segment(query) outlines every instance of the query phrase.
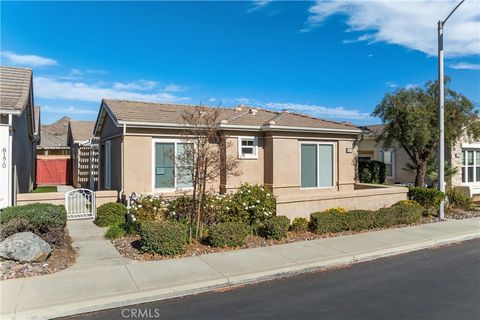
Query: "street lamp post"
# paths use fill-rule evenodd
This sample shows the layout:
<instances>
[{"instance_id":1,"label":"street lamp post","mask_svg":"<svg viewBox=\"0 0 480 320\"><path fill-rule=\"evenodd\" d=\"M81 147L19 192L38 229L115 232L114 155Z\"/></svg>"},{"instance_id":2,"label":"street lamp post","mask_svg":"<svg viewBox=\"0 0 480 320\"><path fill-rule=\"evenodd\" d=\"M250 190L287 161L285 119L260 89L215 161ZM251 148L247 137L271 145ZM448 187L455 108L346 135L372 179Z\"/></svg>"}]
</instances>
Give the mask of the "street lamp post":
<instances>
[{"instance_id":1,"label":"street lamp post","mask_svg":"<svg viewBox=\"0 0 480 320\"><path fill-rule=\"evenodd\" d=\"M444 68L443 37L443 28L445 24L450 17L465 0L461 0L457 5L443 21L442 20L438 21L438 71L439 93L439 153L439 173L438 171L439 179L439 190L445 193L445 177L444 175L445 157L444 124L444 108L445 110L444 101ZM444 213L445 203L443 200L440 205L439 212L439 218L444 220Z\"/></svg>"}]
</instances>

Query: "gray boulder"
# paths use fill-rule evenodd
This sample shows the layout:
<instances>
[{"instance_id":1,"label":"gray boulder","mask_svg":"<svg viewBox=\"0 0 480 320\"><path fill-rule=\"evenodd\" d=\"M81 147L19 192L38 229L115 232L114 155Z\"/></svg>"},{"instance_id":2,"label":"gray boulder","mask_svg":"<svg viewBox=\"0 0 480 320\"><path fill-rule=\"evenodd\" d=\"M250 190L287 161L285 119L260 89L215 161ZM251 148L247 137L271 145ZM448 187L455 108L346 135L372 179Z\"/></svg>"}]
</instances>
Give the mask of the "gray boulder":
<instances>
[{"instance_id":1,"label":"gray boulder","mask_svg":"<svg viewBox=\"0 0 480 320\"><path fill-rule=\"evenodd\" d=\"M0 242L0 257L5 259L17 261L21 263L30 262L42 262L46 260L50 254L52 250L48 243L37 235L31 232L20 232L7 237L4 241Z\"/></svg>"}]
</instances>

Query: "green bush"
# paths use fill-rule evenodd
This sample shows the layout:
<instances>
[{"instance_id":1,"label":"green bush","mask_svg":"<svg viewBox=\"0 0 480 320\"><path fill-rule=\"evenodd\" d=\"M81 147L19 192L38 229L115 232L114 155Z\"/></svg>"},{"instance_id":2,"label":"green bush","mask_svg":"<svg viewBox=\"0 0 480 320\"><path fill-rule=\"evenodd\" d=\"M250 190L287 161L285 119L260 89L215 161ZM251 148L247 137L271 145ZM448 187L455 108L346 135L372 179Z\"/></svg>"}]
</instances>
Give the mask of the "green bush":
<instances>
[{"instance_id":1,"label":"green bush","mask_svg":"<svg viewBox=\"0 0 480 320\"><path fill-rule=\"evenodd\" d=\"M304 232L308 231L309 227L309 223L307 219L305 218L294 218L294 219L291 226L291 231L296 232Z\"/></svg>"},{"instance_id":2,"label":"green bush","mask_svg":"<svg viewBox=\"0 0 480 320\"><path fill-rule=\"evenodd\" d=\"M185 221L189 219L190 215L193 211L193 200L191 196L181 195L169 201L167 205L166 214L168 218L180 221Z\"/></svg>"},{"instance_id":3,"label":"green bush","mask_svg":"<svg viewBox=\"0 0 480 320\"><path fill-rule=\"evenodd\" d=\"M114 226L110 226L105 234L105 238L112 240L123 237L126 235L126 232L123 225L112 225Z\"/></svg>"},{"instance_id":4,"label":"green bush","mask_svg":"<svg viewBox=\"0 0 480 320\"><path fill-rule=\"evenodd\" d=\"M409 187L408 198L417 202L424 208L426 212L431 212L436 210L445 196L445 194L437 189L432 188L418 187Z\"/></svg>"},{"instance_id":5,"label":"green bush","mask_svg":"<svg viewBox=\"0 0 480 320\"><path fill-rule=\"evenodd\" d=\"M362 161L358 163L359 169L359 178L360 182L364 183L368 183L383 184L385 181L386 176L385 171L386 171L384 163L379 161L373 160L365 160L367 161Z\"/></svg>"},{"instance_id":6,"label":"green bush","mask_svg":"<svg viewBox=\"0 0 480 320\"><path fill-rule=\"evenodd\" d=\"M408 224L417 223L421 219L424 209L418 203L412 202L410 203L402 201L390 207L378 210L376 220L376 226L383 228L390 227L395 225L404 224Z\"/></svg>"},{"instance_id":7,"label":"green bush","mask_svg":"<svg viewBox=\"0 0 480 320\"><path fill-rule=\"evenodd\" d=\"M240 222L224 222L213 226L210 230L208 239L210 244L215 247L235 247L244 245L246 238L250 232L250 228L247 224Z\"/></svg>"},{"instance_id":8,"label":"green bush","mask_svg":"<svg viewBox=\"0 0 480 320\"><path fill-rule=\"evenodd\" d=\"M269 218L265 223L263 230L263 235L268 239L281 240L287 237L290 224L290 220L284 216L277 216Z\"/></svg>"},{"instance_id":9,"label":"green bush","mask_svg":"<svg viewBox=\"0 0 480 320\"><path fill-rule=\"evenodd\" d=\"M125 221L125 215L127 212L127 208L123 204L111 202L112 203L107 203L103 204L97 208L96 215L94 222L97 226L102 227L106 227L115 225L119 225Z\"/></svg>"},{"instance_id":10,"label":"green bush","mask_svg":"<svg viewBox=\"0 0 480 320\"><path fill-rule=\"evenodd\" d=\"M448 200L450 206L461 208L468 210L471 209L472 205L472 200L470 196L459 191L453 188L450 188L446 193Z\"/></svg>"},{"instance_id":11,"label":"green bush","mask_svg":"<svg viewBox=\"0 0 480 320\"><path fill-rule=\"evenodd\" d=\"M130 212L133 213L136 219L139 223L144 222L158 220L158 218L163 218L165 212L166 202L164 201L162 196L145 195L141 195L136 201L130 204Z\"/></svg>"},{"instance_id":12,"label":"green bush","mask_svg":"<svg viewBox=\"0 0 480 320\"><path fill-rule=\"evenodd\" d=\"M312 213L310 217L310 227L311 231L318 234L333 233L340 232L346 230L345 217L345 213L333 212L319 212L315 213Z\"/></svg>"},{"instance_id":13,"label":"green bush","mask_svg":"<svg viewBox=\"0 0 480 320\"><path fill-rule=\"evenodd\" d=\"M67 219L67 215L63 205L55 205L43 203L37 203L21 206L9 207L0 212L0 228L1 232L0 236L2 240L7 237L15 233L29 231L34 233L41 237L46 241L55 246L62 246L66 240L65 228Z\"/></svg>"},{"instance_id":14,"label":"green bush","mask_svg":"<svg viewBox=\"0 0 480 320\"><path fill-rule=\"evenodd\" d=\"M249 224L251 226L264 224L263 223L269 218L276 215L276 198L268 189L262 186L258 185L243 184L234 194L226 198L225 202L224 212L222 218L222 222L241 222Z\"/></svg>"},{"instance_id":15,"label":"green bush","mask_svg":"<svg viewBox=\"0 0 480 320\"><path fill-rule=\"evenodd\" d=\"M329 213L344 213L347 211L343 208L339 207L334 207L336 208L331 208L324 211L324 212Z\"/></svg>"},{"instance_id":16,"label":"green bush","mask_svg":"<svg viewBox=\"0 0 480 320\"><path fill-rule=\"evenodd\" d=\"M151 253L157 253L166 256L172 256L186 253L187 247L187 234L185 225L182 224L176 221L148 221L141 224L140 232L142 245L141 247L143 251Z\"/></svg>"},{"instance_id":17,"label":"green bush","mask_svg":"<svg viewBox=\"0 0 480 320\"><path fill-rule=\"evenodd\" d=\"M370 229L376 227L376 214L374 211L366 210L353 210L345 213L343 216L345 227L346 230L353 231L358 231Z\"/></svg>"}]
</instances>

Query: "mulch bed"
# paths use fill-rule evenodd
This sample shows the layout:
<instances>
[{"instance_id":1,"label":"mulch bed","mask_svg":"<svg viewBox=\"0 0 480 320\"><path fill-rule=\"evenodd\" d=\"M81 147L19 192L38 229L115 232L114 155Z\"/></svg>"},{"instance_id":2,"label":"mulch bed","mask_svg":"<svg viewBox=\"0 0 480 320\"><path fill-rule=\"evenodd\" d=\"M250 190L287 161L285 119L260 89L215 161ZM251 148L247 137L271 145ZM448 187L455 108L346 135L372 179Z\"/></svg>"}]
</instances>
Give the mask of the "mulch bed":
<instances>
[{"instance_id":1,"label":"mulch bed","mask_svg":"<svg viewBox=\"0 0 480 320\"><path fill-rule=\"evenodd\" d=\"M21 263L10 260L0 260L0 280L10 279L42 275L54 273L69 267L74 264L76 257L76 253L72 246L72 241L67 231L66 230L64 242L63 240L62 245L57 247L53 247L52 251L47 260L43 262L25 263Z\"/></svg>"},{"instance_id":2,"label":"mulch bed","mask_svg":"<svg viewBox=\"0 0 480 320\"><path fill-rule=\"evenodd\" d=\"M456 220L465 219L479 217L480 217L480 207L474 207L473 209L467 210L459 208L454 208L448 209L445 213L445 217L448 219L458 219Z\"/></svg>"},{"instance_id":3,"label":"mulch bed","mask_svg":"<svg viewBox=\"0 0 480 320\"><path fill-rule=\"evenodd\" d=\"M247 237L245 246L231 248L233 247L222 248L212 247L207 244L203 243L190 244L187 248L187 252L185 254L172 257L167 256L163 256L159 254L145 253L141 251L141 247L140 236L136 235L127 236L116 240L111 240L114 246L122 256L130 259L147 261L166 260L174 258L191 257L211 253L225 252L235 250L251 248L264 247L281 244L313 240L317 239L341 236L381 230L383 229L378 228L356 232L350 231L320 235L310 232L289 232L287 238L283 240L272 240L257 236L252 235ZM420 222L414 225L419 225L428 223L441 222L437 217L423 217ZM393 228L412 226L413 225L398 225Z\"/></svg>"}]
</instances>

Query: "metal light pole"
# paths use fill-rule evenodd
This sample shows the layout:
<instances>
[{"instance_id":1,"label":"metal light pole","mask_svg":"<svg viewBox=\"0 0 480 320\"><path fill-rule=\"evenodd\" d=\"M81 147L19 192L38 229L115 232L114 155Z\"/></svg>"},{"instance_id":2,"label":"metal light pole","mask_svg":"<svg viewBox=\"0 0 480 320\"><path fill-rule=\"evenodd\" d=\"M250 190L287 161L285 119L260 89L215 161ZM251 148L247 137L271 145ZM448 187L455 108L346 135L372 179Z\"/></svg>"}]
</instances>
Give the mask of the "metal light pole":
<instances>
[{"instance_id":1,"label":"metal light pole","mask_svg":"<svg viewBox=\"0 0 480 320\"><path fill-rule=\"evenodd\" d=\"M443 28L445 24L450 17L465 0L462 0L450 13L442 22L442 20L438 21L438 71L439 93L439 153L439 170L438 174L439 178L439 190L445 193L445 179L444 175L445 157L444 124L444 108L445 110L444 101L444 68L443 37ZM443 200L440 205L439 212L439 218L444 220L444 211L445 203Z\"/></svg>"}]
</instances>

